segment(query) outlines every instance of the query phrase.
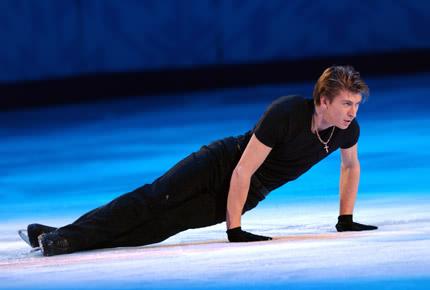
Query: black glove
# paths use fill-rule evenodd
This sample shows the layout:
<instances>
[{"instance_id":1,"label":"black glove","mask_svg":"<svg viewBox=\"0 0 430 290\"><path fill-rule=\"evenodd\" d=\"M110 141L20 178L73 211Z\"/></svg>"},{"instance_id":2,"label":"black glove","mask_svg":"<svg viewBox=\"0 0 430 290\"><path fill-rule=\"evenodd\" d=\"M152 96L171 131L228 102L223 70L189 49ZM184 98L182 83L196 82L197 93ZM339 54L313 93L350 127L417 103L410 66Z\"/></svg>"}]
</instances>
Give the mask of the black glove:
<instances>
[{"instance_id":1,"label":"black glove","mask_svg":"<svg viewBox=\"0 0 430 290\"><path fill-rule=\"evenodd\" d=\"M340 215L338 218L338 223L336 224L336 228L338 232L351 231L359 231L372 230L376 230L377 228L376 226L360 224L360 223L353 222L353 216L351 215Z\"/></svg>"},{"instance_id":2,"label":"black glove","mask_svg":"<svg viewBox=\"0 0 430 290\"><path fill-rule=\"evenodd\" d=\"M228 238L229 242L250 242L263 241L272 240L272 238L270 237L255 235L251 233L244 231L242 231L241 227L235 227L237 228L230 229L226 231Z\"/></svg>"}]
</instances>

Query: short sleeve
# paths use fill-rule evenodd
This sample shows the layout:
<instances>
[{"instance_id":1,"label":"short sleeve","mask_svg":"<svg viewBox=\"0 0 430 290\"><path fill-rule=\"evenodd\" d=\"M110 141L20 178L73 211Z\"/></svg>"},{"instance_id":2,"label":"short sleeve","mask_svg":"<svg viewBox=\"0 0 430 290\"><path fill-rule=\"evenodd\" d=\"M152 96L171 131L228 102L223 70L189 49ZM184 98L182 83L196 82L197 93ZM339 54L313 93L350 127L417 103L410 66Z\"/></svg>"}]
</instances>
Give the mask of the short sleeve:
<instances>
[{"instance_id":1,"label":"short sleeve","mask_svg":"<svg viewBox=\"0 0 430 290\"><path fill-rule=\"evenodd\" d=\"M349 148L355 145L358 141L360 133L360 128L358 122L354 119L348 127L347 129L343 130L343 133L342 140L340 148L345 149Z\"/></svg>"},{"instance_id":2,"label":"short sleeve","mask_svg":"<svg viewBox=\"0 0 430 290\"><path fill-rule=\"evenodd\" d=\"M286 120L286 116L281 104L274 102L268 108L259 120L255 127L253 132L256 136L258 140L267 146L273 148L281 139L283 135L283 129L285 125Z\"/></svg>"}]
</instances>

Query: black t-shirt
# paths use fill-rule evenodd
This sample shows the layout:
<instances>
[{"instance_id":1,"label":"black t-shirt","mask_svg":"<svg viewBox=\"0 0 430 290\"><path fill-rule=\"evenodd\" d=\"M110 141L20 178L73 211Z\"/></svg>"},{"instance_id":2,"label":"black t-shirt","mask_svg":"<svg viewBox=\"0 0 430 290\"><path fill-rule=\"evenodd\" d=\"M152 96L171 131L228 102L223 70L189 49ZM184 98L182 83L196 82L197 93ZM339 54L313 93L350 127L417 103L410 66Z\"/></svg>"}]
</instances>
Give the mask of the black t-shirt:
<instances>
[{"instance_id":1,"label":"black t-shirt","mask_svg":"<svg viewBox=\"0 0 430 290\"><path fill-rule=\"evenodd\" d=\"M253 132L259 141L273 149L262 164L254 174L266 188L269 192L290 181L295 179L307 171L314 165L339 148L348 148L356 144L358 140L360 131L357 121L354 119L348 127L349 128L343 130L335 127L333 135L328 144L329 148L329 153L325 151L324 146L318 139L316 135L311 132L311 119L314 112L314 105L312 99L306 99L302 97L293 95L278 98L271 104L252 130L241 136L238 136L238 141L243 150L248 142ZM332 132L333 126L318 132L323 140L327 140Z\"/></svg>"}]
</instances>

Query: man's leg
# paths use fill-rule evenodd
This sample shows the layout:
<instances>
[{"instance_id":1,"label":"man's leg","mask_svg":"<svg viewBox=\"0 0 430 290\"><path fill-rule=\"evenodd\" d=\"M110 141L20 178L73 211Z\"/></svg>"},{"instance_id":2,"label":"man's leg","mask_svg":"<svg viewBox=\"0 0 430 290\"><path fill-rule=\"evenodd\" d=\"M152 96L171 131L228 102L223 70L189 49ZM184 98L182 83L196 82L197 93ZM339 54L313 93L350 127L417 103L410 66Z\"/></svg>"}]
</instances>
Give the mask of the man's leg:
<instances>
[{"instance_id":1,"label":"man's leg","mask_svg":"<svg viewBox=\"0 0 430 290\"><path fill-rule=\"evenodd\" d=\"M207 146L203 146L199 151L191 154L179 162L167 172L151 184L147 184L129 193L123 195L103 206L89 212L71 224L57 229L53 234L67 240L67 243L59 242L59 247L66 246L67 250L62 253L103 247L113 241L143 225L147 224L175 208L179 208L191 200L197 200L201 192L210 192L215 177L220 179L217 163ZM193 226L193 222L187 222L173 227L168 223L166 235L170 235L183 230L189 226ZM56 244L49 241L50 237L44 236L40 241L45 248ZM50 254L58 254L55 250ZM154 240L160 240L162 235ZM200 226L199 222L196 226Z\"/></svg>"},{"instance_id":2,"label":"man's leg","mask_svg":"<svg viewBox=\"0 0 430 290\"><path fill-rule=\"evenodd\" d=\"M141 246L161 242L170 237L182 231L189 229L200 228L217 224L225 221L226 217L227 196L228 190L225 188L220 188L216 194L210 193L201 194L196 197L169 211L148 222L137 227L114 240L103 245L105 247L116 247ZM258 204L259 200L255 195L249 194L244 208L244 212L251 210Z\"/></svg>"},{"instance_id":3,"label":"man's leg","mask_svg":"<svg viewBox=\"0 0 430 290\"><path fill-rule=\"evenodd\" d=\"M83 215L73 223L57 229L56 233L65 238L69 241L73 251L83 250L97 248L107 241L112 240L132 229L138 225L146 222L152 219L156 214L150 207L148 200L146 198L150 189L150 185L146 185L131 192L122 195L105 205L95 209Z\"/></svg>"},{"instance_id":4,"label":"man's leg","mask_svg":"<svg viewBox=\"0 0 430 290\"><path fill-rule=\"evenodd\" d=\"M216 208L224 205L217 203L213 194L203 193L164 213L159 215L154 219L140 225L116 239L108 242L102 247L116 247L141 246L161 242L170 237L178 233L189 229L210 226L222 222L225 218L225 213L218 213ZM223 209L218 209L219 212Z\"/></svg>"}]
</instances>

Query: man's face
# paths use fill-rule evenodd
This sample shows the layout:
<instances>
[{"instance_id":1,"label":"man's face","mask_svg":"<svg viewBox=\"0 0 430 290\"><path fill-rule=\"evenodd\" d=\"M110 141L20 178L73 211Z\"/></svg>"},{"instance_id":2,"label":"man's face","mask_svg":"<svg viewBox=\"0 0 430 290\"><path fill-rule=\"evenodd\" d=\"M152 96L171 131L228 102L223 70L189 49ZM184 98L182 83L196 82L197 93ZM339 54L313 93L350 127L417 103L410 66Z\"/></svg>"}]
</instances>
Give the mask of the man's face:
<instances>
[{"instance_id":1,"label":"man's face","mask_svg":"<svg viewBox=\"0 0 430 290\"><path fill-rule=\"evenodd\" d=\"M360 94L354 93L347 91L342 90L333 100L330 104L328 99L324 97L321 98L321 104L326 107L326 109L323 117L326 122L337 127L341 129L345 129L349 126L352 121L356 116L362 97Z\"/></svg>"}]
</instances>

